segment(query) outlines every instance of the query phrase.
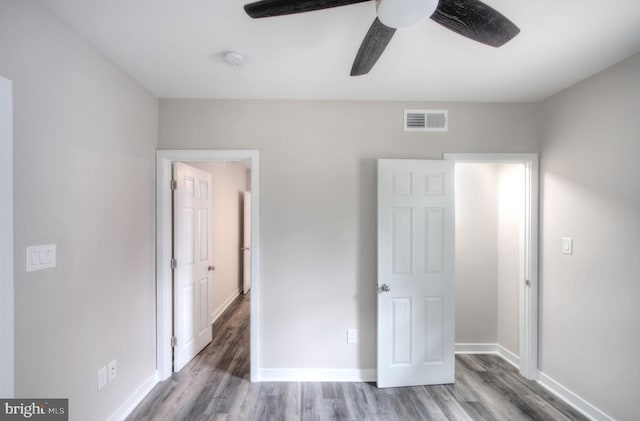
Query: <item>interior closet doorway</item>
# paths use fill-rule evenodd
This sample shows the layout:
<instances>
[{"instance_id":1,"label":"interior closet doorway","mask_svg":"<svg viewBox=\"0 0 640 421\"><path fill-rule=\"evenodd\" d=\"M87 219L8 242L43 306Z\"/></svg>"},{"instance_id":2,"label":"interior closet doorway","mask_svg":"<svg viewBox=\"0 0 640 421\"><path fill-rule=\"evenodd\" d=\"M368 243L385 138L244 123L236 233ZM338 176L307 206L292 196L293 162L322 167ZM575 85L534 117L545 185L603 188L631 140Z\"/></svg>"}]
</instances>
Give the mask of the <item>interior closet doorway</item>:
<instances>
[{"instance_id":1,"label":"interior closet doorway","mask_svg":"<svg viewBox=\"0 0 640 421\"><path fill-rule=\"evenodd\" d=\"M250 301L250 361L252 381L256 381L258 372L258 354L259 338L258 319L259 297L259 259L260 255L259 236L259 152L251 150L234 151L230 150L159 150L157 154L157 270L157 363L159 381L168 378L173 370L172 358L174 345L180 341L173 338L174 324L174 294L172 261L177 247L173 238L174 224L173 191L179 181L174 179L174 167L179 164L211 175L211 218L207 219L212 231L210 247L207 252L209 260L209 278L205 288L201 284L199 290L207 290L199 302L199 309L205 308L206 315L214 321L242 290L242 234L241 225L244 191L251 190L253 198L250 204L252 253L250 259L250 267L252 274L252 297Z\"/></svg>"},{"instance_id":2,"label":"interior closet doorway","mask_svg":"<svg viewBox=\"0 0 640 421\"><path fill-rule=\"evenodd\" d=\"M518 367L524 377L534 380L537 376L537 352L538 348L537 311L538 260L537 256L538 210L537 196L538 164L537 154L445 154L445 158L455 162L456 234L456 351L471 353L491 352L499 354Z\"/></svg>"}]
</instances>

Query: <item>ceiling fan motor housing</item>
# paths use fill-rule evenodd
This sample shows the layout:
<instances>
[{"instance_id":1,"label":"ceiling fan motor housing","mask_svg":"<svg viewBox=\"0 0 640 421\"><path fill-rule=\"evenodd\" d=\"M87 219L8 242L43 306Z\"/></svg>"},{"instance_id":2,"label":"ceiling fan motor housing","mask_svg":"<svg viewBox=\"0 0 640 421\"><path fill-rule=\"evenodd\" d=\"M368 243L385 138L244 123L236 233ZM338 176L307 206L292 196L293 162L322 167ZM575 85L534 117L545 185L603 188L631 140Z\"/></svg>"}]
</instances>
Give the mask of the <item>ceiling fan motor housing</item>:
<instances>
[{"instance_id":1,"label":"ceiling fan motor housing","mask_svg":"<svg viewBox=\"0 0 640 421\"><path fill-rule=\"evenodd\" d=\"M438 0L377 0L376 3L378 19L386 26L393 28L401 28L411 26L426 21L435 11L438 5Z\"/></svg>"}]
</instances>

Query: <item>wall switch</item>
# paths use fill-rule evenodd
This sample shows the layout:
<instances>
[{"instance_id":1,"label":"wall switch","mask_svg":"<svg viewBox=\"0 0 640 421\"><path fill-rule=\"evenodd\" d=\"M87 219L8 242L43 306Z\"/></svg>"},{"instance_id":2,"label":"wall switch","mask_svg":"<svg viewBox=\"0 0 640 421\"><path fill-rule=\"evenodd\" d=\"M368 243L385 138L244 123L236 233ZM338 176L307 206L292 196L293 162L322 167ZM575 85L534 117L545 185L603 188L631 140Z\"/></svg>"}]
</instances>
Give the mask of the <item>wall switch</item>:
<instances>
[{"instance_id":1,"label":"wall switch","mask_svg":"<svg viewBox=\"0 0 640 421\"><path fill-rule=\"evenodd\" d=\"M573 254L573 239L568 237L564 237L566 238L562 238L562 251L564 254L571 255Z\"/></svg>"},{"instance_id":2,"label":"wall switch","mask_svg":"<svg viewBox=\"0 0 640 421\"><path fill-rule=\"evenodd\" d=\"M104 366L98 370L97 380L98 378L98 390L102 389L104 387L107 385L107 368Z\"/></svg>"},{"instance_id":3,"label":"wall switch","mask_svg":"<svg viewBox=\"0 0 640 421\"><path fill-rule=\"evenodd\" d=\"M108 383L112 382L116 378L117 374L117 369L116 360L112 360L112 361L108 363L107 367Z\"/></svg>"},{"instance_id":4,"label":"wall switch","mask_svg":"<svg viewBox=\"0 0 640 421\"><path fill-rule=\"evenodd\" d=\"M348 329L347 332L347 343L349 344L353 344L357 343L357 329Z\"/></svg>"},{"instance_id":5,"label":"wall switch","mask_svg":"<svg viewBox=\"0 0 640 421\"><path fill-rule=\"evenodd\" d=\"M33 246L26 247L26 272L56 267L56 244L49 244L51 245Z\"/></svg>"}]
</instances>

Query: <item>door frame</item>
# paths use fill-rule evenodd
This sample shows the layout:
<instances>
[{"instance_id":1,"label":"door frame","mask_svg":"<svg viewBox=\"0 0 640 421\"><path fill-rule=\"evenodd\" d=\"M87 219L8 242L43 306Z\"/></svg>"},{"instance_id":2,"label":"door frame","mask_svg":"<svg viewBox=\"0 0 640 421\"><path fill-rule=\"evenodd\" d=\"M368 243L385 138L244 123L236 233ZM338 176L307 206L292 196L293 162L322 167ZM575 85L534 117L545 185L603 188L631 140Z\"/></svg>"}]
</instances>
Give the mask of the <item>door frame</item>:
<instances>
[{"instance_id":1,"label":"door frame","mask_svg":"<svg viewBox=\"0 0 640 421\"><path fill-rule=\"evenodd\" d=\"M13 94L12 81L0 76L0 113L7 115L7 120L0 119L0 335L3 339L0 344L0 398L13 398L15 393L14 342L14 258L13 241L14 226L13 209Z\"/></svg>"},{"instance_id":2,"label":"door frame","mask_svg":"<svg viewBox=\"0 0 640 421\"><path fill-rule=\"evenodd\" d=\"M484 163L503 164L514 163L523 164L525 168L525 201L524 238L521 242L521 250L524 257L524 281L519 284L519 371L522 376L531 380L538 380L538 307L539 281L538 277L539 213L539 157L538 153L443 153L444 159L454 161L454 165L458 163ZM526 280L530 281L530 287L525 287Z\"/></svg>"},{"instance_id":3,"label":"door frame","mask_svg":"<svg viewBox=\"0 0 640 421\"><path fill-rule=\"evenodd\" d=\"M259 380L259 331L260 263L260 181L259 150L157 150L156 155L156 352L158 377L160 381L167 379L172 373L172 356L171 347L172 325L172 272L171 268L172 248L172 205L170 183L172 172L172 163L182 161L228 161L251 160L251 190L253 194L252 207L252 248L251 267L253 275L252 286L253 291L250 303L250 370L252 383Z\"/></svg>"}]
</instances>

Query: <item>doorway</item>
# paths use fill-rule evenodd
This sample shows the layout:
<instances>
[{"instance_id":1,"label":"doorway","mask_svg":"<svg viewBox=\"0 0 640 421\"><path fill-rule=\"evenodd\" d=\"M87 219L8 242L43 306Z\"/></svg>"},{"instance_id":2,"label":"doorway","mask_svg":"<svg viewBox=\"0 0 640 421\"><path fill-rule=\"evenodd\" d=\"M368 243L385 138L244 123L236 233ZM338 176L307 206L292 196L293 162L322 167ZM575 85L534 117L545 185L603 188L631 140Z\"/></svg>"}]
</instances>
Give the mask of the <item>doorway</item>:
<instances>
[{"instance_id":1,"label":"doorway","mask_svg":"<svg viewBox=\"0 0 640 421\"><path fill-rule=\"evenodd\" d=\"M171 343L173 319L172 310L173 297L171 260L172 256L172 214L171 183L172 165L176 162L189 162L190 165L209 166L225 165L224 162L245 162L250 169L248 176L253 199L251 203L251 252L250 265L252 276L252 297L250 302L250 368L252 381L257 381L258 369L259 332L258 321L260 273L259 268L260 249L259 234L259 152L254 150L159 150L157 154L157 200L156 204L157 220L157 364L159 381L168 378L172 372L172 350ZM219 303L217 307L224 308L224 303Z\"/></svg>"},{"instance_id":2,"label":"doorway","mask_svg":"<svg viewBox=\"0 0 640 421\"><path fill-rule=\"evenodd\" d=\"M529 379L537 379L537 367L538 333L537 329L538 207L537 181L538 177L538 154L444 154L445 159L454 161L456 168L456 211L456 260L466 261L466 265L457 265L456 283L463 283L464 292L471 299L467 303L459 296L457 307L468 316L469 326L464 326L464 318L457 317L457 331L466 336L462 342L469 342L456 347L458 352L496 352L518 367L521 375ZM494 335L495 342L469 339L468 334L481 323L482 316L489 321L482 326L488 326L484 337ZM471 297L467 293L469 289L475 289ZM490 326L491 317L496 325ZM484 336L476 330L473 334Z\"/></svg>"}]
</instances>

